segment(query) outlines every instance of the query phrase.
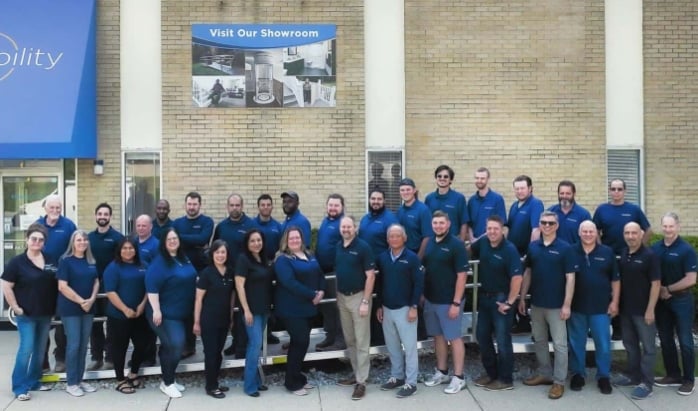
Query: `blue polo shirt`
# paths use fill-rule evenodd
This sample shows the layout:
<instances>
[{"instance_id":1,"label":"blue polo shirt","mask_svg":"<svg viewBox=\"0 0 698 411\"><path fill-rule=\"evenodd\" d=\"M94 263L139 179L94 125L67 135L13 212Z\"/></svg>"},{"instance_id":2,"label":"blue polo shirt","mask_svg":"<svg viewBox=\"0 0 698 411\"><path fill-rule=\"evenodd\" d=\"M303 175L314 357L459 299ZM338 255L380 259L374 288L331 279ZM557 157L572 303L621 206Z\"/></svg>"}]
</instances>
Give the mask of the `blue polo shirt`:
<instances>
[{"instance_id":1,"label":"blue polo shirt","mask_svg":"<svg viewBox=\"0 0 698 411\"><path fill-rule=\"evenodd\" d=\"M113 261L118 244L122 240L124 236L119 232L110 226L108 230L104 233L101 233L96 230L89 233L88 236L90 248L95 259L98 274L101 279L107 265Z\"/></svg>"},{"instance_id":2,"label":"blue polo shirt","mask_svg":"<svg viewBox=\"0 0 698 411\"><path fill-rule=\"evenodd\" d=\"M435 237L431 237L428 242L423 259L423 263L425 270L425 282L424 295L426 299L435 304L452 304L458 273L467 272L469 268L468 260L464 242L455 236L451 235L447 235L441 242L437 242Z\"/></svg>"},{"instance_id":3,"label":"blue polo shirt","mask_svg":"<svg viewBox=\"0 0 698 411\"><path fill-rule=\"evenodd\" d=\"M281 229L282 235L287 228L294 226L298 227L301 231L303 236L304 243L306 248L310 248L311 242L311 224L307 218L299 210L295 210L297 211L291 215L287 215L282 225Z\"/></svg>"},{"instance_id":4,"label":"blue polo shirt","mask_svg":"<svg viewBox=\"0 0 698 411\"><path fill-rule=\"evenodd\" d=\"M476 191L469 199L467 205L470 222L474 237L478 238L486 233L486 228L487 218L491 215L499 215L506 223L506 212L504 198L498 193L489 188L487 194L483 197Z\"/></svg>"},{"instance_id":5,"label":"blue polo shirt","mask_svg":"<svg viewBox=\"0 0 698 411\"><path fill-rule=\"evenodd\" d=\"M398 219L391 211L386 208L382 213L375 215L370 212L363 217L360 222L358 236L363 240L369 244L374 255L375 256L388 249L387 238L387 230L390 225L399 223Z\"/></svg>"},{"instance_id":6,"label":"blue polo shirt","mask_svg":"<svg viewBox=\"0 0 698 411\"><path fill-rule=\"evenodd\" d=\"M262 221L258 215L253 220L257 228L264 233L264 244L267 257L269 260L273 260L279 249L280 241L283 231L280 223L271 217L269 221Z\"/></svg>"},{"instance_id":7,"label":"blue polo shirt","mask_svg":"<svg viewBox=\"0 0 698 411\"><path fill-rule=\"evenodd\" d=\"M61 258L58 266L57 279L65 281L82 299L89 299L92 295L93 289L95 282L98 278L97 269L95 264L89 264L86 258L80 258L73 256ZM95 304L93 304L89 313L83 311L80 305L66 298L63 294L59 292L57 302L57 314L62 317L73 316L78 316L95 313Z\"/></svg>"},{"instance_id":8,"label":"blue polo shirt","mask_svg":"<svg viewBox=\"0 0 698 411\"><path fill-rule=\"evenodd\" d=\"M543 202L531 194L520 206L518 201L514 201L510 207L508 219L507 223L508 231L507 239L515 245L520 255L524 255L527 251L529 245L531 241L531 234L534 228L538 228L540 216L544 209Z\"/></svg>"},{"instance_id":9,"label":"blue polo shirt","mask_svg":"<svg viewBox=\"0 0 698 411\"><path fill-rule=\"evenodd\" d=\"M65 253L69 245L72 234L77 229L75 224L69 219L61 215L58 219L55 225L51 226L47 224L45 216L38 219L37 222L43 225L48 231L48 236L46 239L43 249L44 253L50 256L53 261L59 261L60 257Z\"/></svg>"},{"instance_id":10,"label":"blue polo shirt","mask_svg":"<svg viewBox=\"0 0 698 411\"><path fill-rule=\"evenodd\" d=\"M437 190L427 195L424 202L433 214L434 211L440 210L449 214L450 224L450 234L456 236L460 234L462 224L468 224L470 220L466 204L466 200L464 195L450 188L447 193L442 195Z\"/></svg>"},{"instance_id":11,"label":"blue polo shirt","mask_svg":"<svg viewBox=\"0 0 698 411\"><path fill-rule=\"evenodd\" d=\"M162 255L158 254L147 268L145 279L146 293L159 294L160 310L164 319L178 320L182 321L192 317L193 313L197 273L195 267L188 261L175 261L172 265L168 265ZM148 302L147 308L149 315L152 315L152 308Z\"/></svg>"},{"instance_id":12,"label":"blue polo shirt","mask_svg":"<svg viewBox=\"0 0 698 411\"><path fill-rule=\"evenodd\" d=\"M607 313L612 294L611 282L620 280L615 254L611 248L598 243L590 253L586 254L581 244L572 245L572 251L576 269L574 298L572 304L572 311L588 315L601 314Z\"/></svg>"},{"instance_id":13,"label":"blue polo shirt","mask_svg":"<svg viewBox=\"0 0 698 411\"><path fill-rule=\"evenodd\" d=\"M670 285L684 278L687 272L693 272L697 271L696 264L696 253L692 246L679 236L671 245L667 246L663 239L653 244L652 249L659 259L661 272L661 284L664 286Z\"/></svg>"},{"instance_id":14,"label":"blue polo shirt","mask_svg":"<svg viewBox=\"0 0 698 411\"><path fill-rule=\"evenodd\" d=\"M378 269L376 285L377 297L377 302L389 309L398 309L407 306L414 306L418 305L424 289L424 270L417 254L407 248L403 248L402 252L397 256L393 256L390 249L378 256L376 264Z\"/></svg>"},{"instance_id":15,"label":"blue polo shirt","mask_svg":"<svg viewBox=\"0 0 698 411\"><path fill-rule=\"evenodd\" d=\"M141 242L136 235L133 240L138 244L138 248L140 260L147 265L155 258L159 251L159 246L160 242L155 236L151 235L145 241Z\"/></svg>"},{"instance_id":16,"label":"blue polo shirt","mask_svg":"<svg viewBox=\"0 0 698 411\"><path fill-rule=\"evenodd\" d=\"M106 268L103 276L104 288L105 293L115 292L126 306L134 310L142 302L145 295L145 280L146 270L145 266L140 266L129 263L120 263L112 262ZM107 306L105 311L106 315L113 318L125 320L127 317L108 300Z\"/></svg>"},{"instance_id":17,"label":"blue polo shirt","mask_svg":"<svg viewBox=\"0 0 698 411\"><path fill-rule=\"evenodd\" d=\"M346 248L341 240L336 246L335 269L337 288L338 292L345 294L357 292L364 289L366 278L365 272L369 270L375 269L375 258L369 245L364 241L358 238L354 238Z\"/></svg>"},{"instance_id":18,"label":"blue polo shirt","mask_svg":"<svg viewBox=\"0 0 698 411\"><path fill-rule=\"evenodd\" d=\"M417 253L423 240L422 239L433 236L431 224L432 214L428 207L419 200L415 200L411 207L404 204L397 210L397 218L399 222L405 229L407 236L407 248Z\"/></svg>"},{"instance_id":19,"label":"blue polo shirt","mask_svg":"<svg viewBox=\"0 0 698 411\"><path fill-rule=\"evenodd\" d=\"M566 281L566 274L576 272L570 244L556 237L551 244L545 245L542 238L530 243L524 264L526 268L530 268L530 286L531 304L537 307L552 309L561 308L564 302Z\"/></svg>"},{"instance_id":20,"label":"blue polo shirt","mask_svg":"<svg viewBox=\"0 0 698 411\"><path fill-rule=\"evenodd\" d=\"M549 211L555 212L558 218L559 225L557 232L557 236L563 240L571 244L575 244L580 242L579 231L579 227L582 222L587 220L591 220L591 214L586 209L575 202L570 210L566 215L562 210L559 204L553 206L549 208Z\"/></svg>"},{"instance_id":21,"label":"blue polo shirt","mask_svg":"<svg viewBox=\"0 0 698 411\"><path fill-rule=\"evenodd\" d=\"M321 267L325 273L333 271L335 264L335 258L337 251L337 244L341 242L342 238L339 226L343 215L341 214L335 218L331 218L327 216L324 218L317 233L316 251L315 254L318 261Z\"/></svg>"},{"instance_id":22,"label":"blue polo shirt","mask_svg":"<svg viewBox=\"0 0 698 411\"><path fill-rule=\"evenodd\" d=\"M228 245L228 251L229 253L227 263L228 267L234 267L239 254L244 251L245 246L244 241L245 234L249 229L256 228L256 225L253 220L243 213L239 221L234 221L229 218L224 219L219 222L214 231L213 238L214 241L220 239L224 240Z\"/></svg>"},{"instance_id":23,"label":"blue polo shirt","mask_svg":"<svg viewBox=\"0 0 698 411\"><path fill-rule=\"evenodd\" d=\"M640 225L642 229L646 231L651 226L642 210L637 205L627 202L620 205L614 205L610 203L601 204L595 211L593 217L593 221L598 229L601 230L601 240L603 244L611 247L616 255L619 255L626 246L624 239L623 232L625 225L629 222L635 222Z\"/></svg>"},{"instance_id":24,"label":"blue polo shirt","mask_svg":"<svg viewBox=\"0 0 698 411\"><path fill-rule=\"evenodd\" d=\"M649 301L651 285L652 281L657 281L661 280L661 276L659 260L654 252L649 248L642 245L636 252L631 254L627 248L623 250L618 263L621 282L620 311L623 314L633 316L644 316Z\"/></svg>"},{"instance_id":25,"label":"blue polo shirt","mask_svg":"<svg viewBox=\"0 0 698 411\"><path fill-rule=\"evenodd\" d=\"M508 295L510 288L511 277L522 275L522 266L519 254L515 247L510 241L503 239L496 247L492 247L491 243L487 237L483 237L471 244L471 248L472 258L479 260L479 280L481 284L481 290L490 293L503 293Z\"/></svg>"},{"instance_id":26,"label":"blue polo shirt","mask_svg":"<svg viewBox=\"0 0 698 411\"><path fill-rule=\"evenodd\" d=\"M168 218L164 224L160 226L157 220L153 220L151 233L156 239L160 240L161 238L162 233L164 232L173 225L173 221L172 220Z\"/></svg>"},{"instance_id":27,"label":"blue polo shirt","mask_svg":"<svg viewBox=\"0 0 698 411\"><path fill-rule=\"evenodd\" d=\"M191 219L186 216L175 219L172 226L175 229L180 239L180 244L186 255L197 271L201 271L207 264L207 260L205 252L213 233L214 225L214 220L205 215L201 214L195 218Z\"/></svg>"},{"instance_id":28,"label":"blue polo shirt","mask_svg":"<svg viewBox=\"0 0 698 411\"><path fill-rule=\"evenodd\" d=\"M318 312L317 307L311 302L315 297L315 290L325 290L325 276L315 257L308 255L308 261L286 254L282 254L275 260L274 267L277 278L277 284L275 288L275 312L280 317L314 317Z\"/></svg>"}]
</instances>

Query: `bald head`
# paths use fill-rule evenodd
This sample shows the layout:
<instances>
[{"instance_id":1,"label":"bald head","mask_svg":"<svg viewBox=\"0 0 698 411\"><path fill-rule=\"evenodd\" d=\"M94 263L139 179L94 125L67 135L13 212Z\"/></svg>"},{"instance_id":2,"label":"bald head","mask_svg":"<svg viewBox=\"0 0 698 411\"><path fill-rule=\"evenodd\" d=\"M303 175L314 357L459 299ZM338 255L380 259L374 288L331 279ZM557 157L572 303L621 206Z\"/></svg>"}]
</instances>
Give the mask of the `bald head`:
<instances>
[{"instance_id":1,"label":"bald head","mask_svg":"<svg viewBox=\"0 0 698 411\"><path fill-rule=\"evenodd\" d=\"M138 236L140 240L144 240L150 237L152 229L152 218L148 215L144 214L137 217L135 225L135 229Z\"/></svg>"},{"instance_id":2,"label":"bald head","mask_svg":"<svg viewBox=\"0 0 698 411\"><path fill-rule=\"evenodd\" d=\"M641 247L644 234L644 232L639 224L635 222L628 222L624 227L623 235L625 241L628 246L630 253L634 253Z\"/></svg>"}]
</instances>

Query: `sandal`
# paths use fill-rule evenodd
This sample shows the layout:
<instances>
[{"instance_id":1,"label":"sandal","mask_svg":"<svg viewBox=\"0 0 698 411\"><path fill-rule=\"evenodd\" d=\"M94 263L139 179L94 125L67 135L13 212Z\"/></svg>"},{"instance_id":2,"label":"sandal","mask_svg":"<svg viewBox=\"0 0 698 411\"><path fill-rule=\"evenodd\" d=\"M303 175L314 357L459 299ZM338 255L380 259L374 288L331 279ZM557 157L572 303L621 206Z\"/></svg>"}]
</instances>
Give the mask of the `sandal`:
<instances>
[{"instance_id":1,"label":"sandal","mask_svg":"<svg viewBox=\"0 0 698 411\"><path fill-rule=\"evenodd\" d=\"M31 395L28 393L23 393L16 396L17 400L22 401L27 401L31 399Z\"/></svg>"},{"instance_id":2,"label":"sandal","mask_svg":"<svg viewBox=\"0 0 698 411\"><path fill-rule=\"evenodd\" d=\"M118 392L125 394L131 394L135 393L135 389L131 384L128 379L127 379L118 383L115 388Z\"/></svg>"},{"instance_id":3,"label":"sandal","mask_svg":"<svg viewBox=\"0 0 698 411\"><path fill-rule=\"evenodd\" d=\"M133 378L126 377L128 378L126 380L130 383L132 387L136 389L140 389L145 388L145 385L143 381L140 377L137 376Z\"/></svg>"}]
</instances>

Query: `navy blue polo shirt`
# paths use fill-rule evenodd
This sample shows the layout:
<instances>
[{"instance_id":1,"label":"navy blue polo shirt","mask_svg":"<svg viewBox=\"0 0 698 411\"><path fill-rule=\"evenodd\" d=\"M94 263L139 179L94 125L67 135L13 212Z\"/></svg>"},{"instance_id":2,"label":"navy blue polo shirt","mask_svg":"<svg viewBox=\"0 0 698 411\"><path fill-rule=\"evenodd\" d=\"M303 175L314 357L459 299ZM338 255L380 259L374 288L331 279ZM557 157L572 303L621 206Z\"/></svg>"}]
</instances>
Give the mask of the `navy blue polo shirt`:
<instances>
[{"instance_id":1,"label":"navy blue polo shirt","mask_svg":"<svg viewBox=\"0 0 698 411\"><path fill-rule=\"evenodd\" d=\"M343 214L341 214L335 218L331 218L327 216L324 218L317 233L316 252L315 254L318 261L324 272L330 272L334 270L335 258L337 252L336 248L338 243L342 241L341 233L339 227Z\"/></svg>"},{"instance_id":2,"label":"navy blue polo shirt","mask_svg":"<svg viewBox=\"0 0 698 411\"><path fill-rule=\"evenodd\" d=\"M96 230L89 233L88 236L90 248L95 259L98 275L101 278L108 264L112 262L114 259L116 249L119 243L124 237L122 234L110 226L108 230L104 233L101 233Z\"/></svg>"},{"instance_id":3,"label":"navy blue polo shirt","mask_svg":"<svg viewBox=\"0 0 698 411\"><path fill-rule=\"evenodd\" d=\"M447 213L451 222L449 234L459 236L462 224L468 224L470 220L466 204L466 200L464 195L450 188L446 194L439 194L437 190L427 195L424 202L433 214L434 211L440 210Z\"/></svg>"},{"instance_id":4,"label":"navy blue polo shirt","mask_svg":"<svg viewBox=\"0 0 698 411\"><path fill-rule=\"evenodd\" d=\"M538 228L540 216L544 209L543 202L531 194L520 206L518 200L513 202L510 208L507 224L508 230L507 239L515 245L520 255L524 255L527 251L529 245L531 241L531 234L534 228Z\"/></svg>"},{"instance_id":5,"label":"navy blue polo shirt","mask_svg":"<svg viewBox=\"0 0 698 411\"><path fill-rule=\"evenodd\" d=\"M138 244L138 249L140 260L147 265L155 258L159 251L159 240L155 236L151 235L145 241L141 242L138 237L134 237L134 241Z\"/></svg>"},{"instance_id":6,"label":"navy blue polo shirt","mask_svg":"<svg viewBox=\"0 0 698 411\"><path fill-rule=\"evenodd\" d=\"M163 233L169 228L173 226L173 222L169 217L162 226L158 224L157 220L153 220L152 228L151 233L156 239L160 240L161 238L162 233Z\"/></svg>"},{"instance_id":7,"label":"navy blue polo shirt","mask_svg":"<svg viewBox=\"0 0 698 411\"><path fill-rule=\"evenodd\" d=\"M360 221L358 236L370 246L374 256L379 254L388 249L387 238L387 230L390 225L399 223L397 218L390 210L386 209L381 213L376 215L372 213L366 214Z\"/></svg>"},{"instance_id":8,"label":"navy blue polo shirt","mask_svg":"<svg viewBox=\"0 0 698 411\"><path fill-rule=\"evenodd\" d=\"M575 244L580 242L579 231L579 227L582 222L587 220L591 220L591 214L586 209L575 202L570 210L566 215L562 210L559 204L553 206L549 208L549 211L555 212L558 218L559 225L557 232L557 236L563 240L571 244Z\"/></svg>"},{"instance_id":9,"label":"navy blue polo shirt","mask_svg":"<svg viewBox=\"0 0 698 411\"><path fill-rule=\"evenodd\" d=\"M38 219L37 222L43 225L48 231L48 235L44 244L43 251L55 262L59 261L60 257L65 253L69 245L71 236L76 229L76 225L69 219L61 215L53 226L47 224L45 216Z\"/></svg>"},{"instance_id":10,"label":"navy blue polo shirt","mask_svg":"<svg viewBox=\"0 0 698 411\"><path fill-rule=\"evenodd\" d=\"M173 221L173 227L176 231L180 239L180 245L183 249L186 255L197 271L202 270L207 264L207 260L205 251L213 234L214 222L210 217L201 214L195 218L191 219L186 216L183 216Z\"/></svg>"},{"instance_id":11,"label":"navy blue polo shirt","mask_svg":"<svg viewBox=\"0 0 698 411\"><path fill-rule=\"evenodd\" d=\"M289 216L287 216L282 224L282 234L288 228L293 226L298 227L301 231L303 237L304 243L306 248L310 248L311 242L311 224L307 218L299 211L301 210L296 210L296 212Z\"/></svg>"},{"instance_id":12,"label":"navy blue polo shirt","mask_svg":"<svg viewBox=\"0 0 698 411\"><path fill-rule=\"evenodd\" d=\"M407 248L417 253L423 240L422 239L433 236L431 224L431 212L427 206L419 200L415 200L411 206L403 205L398 209L397 214L398 221L405 229L407 236L407 240L406 244Z\"/></svg>"},{"instance_id":13,"label":"navy blue polo shirt","mask_svg":"<svg viewBox=\"0 0 698 411\"><path fill-rule=\"evenodd\" d=\"M266 255L269 260L273 260L279 249L280 241L283 231L280 223L271 217L269 221L262 221L258 215L253 220L257 228L264 233L264 244Z\"/></svg>"},{"instance_id":14,"label":"navy blue polo shirt","mask_svg":"<svg viewBox=\"0 0 698 411\"><path fill-rule=\"evenodd\" d=\"M274 302L276 314L280 317L314 317L318 312L317 307L311 302L315 297L316 290L325 290L325 279L324 274L316 258L311 255L307 255L308 261L286 254L282 254L275 260L274 267L277 279Z\"/></svg>"},{"instance_id":15,"label":"navy blue polo shirt","mask_svg":"<svg viewBox=\"0 0 698 411\"><path fill-rule=\"evenodd\" d=\"M452 304L458 273L467 273L469 266L467 255L465 248L464 242L455 236L451 235L447 235L441 242L437 242L435 237L431 237L428 242L423 259L423 263L425 270L425 284L424 295L426 299L435 304Z\"/></svg>"},{"instance_id":16,"label":"navy blue polo shirt","mask_svg":"<svg viewBox=\"0 0 698 411\"><path fill-rule=\"evenodd\" d=\"M197 289L205 290L206 292L203 298L199 322L202 328L229 328L230 324L231 308L232 296L235 289L233 270L228 267L222 276L215 265L209 265L199 274L196 285Z\"/></svg>"},{"instance_id":17,"label":"navy blue polo shirt","mask_svg":"<svg viewBox=\"0 0 698 411\"><path fill-rule=\"evenodd\" d=\"M253 258L251 258L245 253L241 253L237 261L234 275L245 278L244 289L248 306L254 315L258 315L269 314L272 302L272 283L274 279L274 271L271 262L259 262ZM236 305L240 306L239 299Z\"/></svg>"},{"instance_id":18,"label":"navy blue polo shirt","mask_svg":"<svg viewBox=\"0 0 698 411\"><path fill-rule=\"evenodd\" d=\"M486 233L486 228L487 218L492 215L499 215L506 223L506 212L504 198L498 193L490 189L484 197L480 196L477 190L468 200L467 205L470 221L470 225L472 229L474 237L478 238Z\"/></svg>"},{"instance_id":19,"label":"navy blue polo shirt","mask_svg":"<svg viewBox=\"0 0 698 411\"><path fill-rule=\"evenodd\" d=\"M508 295L510 288L511 277L522 275L522 266L520 256L516 248L510 241L503 239L496 247L492 247L491 243L487 237L483 237L471 245L471 251L473 259L479 260L479 280L481 284L481 290L490 293L503 293Z\"/></svg>"},{"instance_id":20,"label":"navy blue polo shirt","mask_svg":"<svg viewBox=\"0 0 698 411\"><path fill-rule=\"evenodd\" d=\"M335 271L337 288L338 292L346 294L357 292L365 288L366 275L365 272L369 270L375 269L375 258L369 245L364 241L357 237L355 237L346 248L341 240L336 246Z\"/></svg>"},{"instance_id":21,"label":"navy blue polo shirt","mask_svg":"<svg viewBox=\"0 0 698 411\"><path fill-rule=\"evenodd\" d=\"M234 267L239 254L243 252L246 246L244 243L244 239L245 235L249 229L256 228L256 226L253 220L243 213L239 221L234 221L229 218L221 220L215 228L213 236L213 241L220 239L224 240L228 245L228 258L227 262L229 266Z\"/></svg>"},{"instance_id":22,"label":"navy blue polo shirt","mask_svg":"<svg viewBox=\"0 0 698 411\"><path fill-rule=\"evenodd\" d=\"M636 252L631 254L627 248L622 251L618 264L621 282L620 311L623 314L633 316L644 316L649 301L651 285L651 281L658 281L662 278L659 266L659 260L654 252L649 248L642 245Z\"/></svg>"},{"instance_id":23,"label":"navy blue polo shirt","mask_svg":"<svg viewBox=\"0 0 698 411\"><path fill-rule=\"evenodd\" d=\"M546 246L542 238L530 243L525 260L525 267L530 269L531 282L529 292L531 296L531 304L537 307L552 309L561 308L564 302L566 281L566 274L576 272L570 244L556 237L552 242Z\"/></svg>"},{"instance_id":24,"label":"navy blue polo shirt","mask_svg":"<svg viewBox=\"0 0 698 411\"><path fill-rule=\"evenodd\" d=\"M14 283L13 291L18 304L23 310L25 316L53 316L56 308L57 292L57 283L56 279L57 267L56 263L47 252L43 252L44 262L44 269L37 267L28 257L25 252L12 258L7 264L1 277L4 281Z\"/></svg>"},{"instance_id":25,"label":"navy blue polo shirt","mask_svg":"<svg viewBox=\"0 0 698 411\"><path fill-rule=\"evenodd\" d=\"M164 319L185 320L192 317L193 312L197 273L195 268L189 260L184 261L176 260L169 266L162 255L158 254L148 267L146 272L145 283L147 293L159 294L160 310ZM147 308L150 315L152 315L152 307L148 303Z\"/></svg>"},{"instance_id":26,"label":"navy blue polo shirt","mask_svg":"<svg viewBox=\"0 0 698 411\"><path fill-rule=\"evenodd\" d=\"M376 287L378 302L389 309L398 309L407 306L414 306L418 305L424 289L424 270L417 254L407 248L403 248L402 252L397 256L393 256L390 249L380 254L377 259L376 265L378 269Z\"/></svg>"},{"instance_id":27,"label":"navy blue polo shirt","mask_svg":"<svg viewBox=\"0 0 698 411\"><path fill-rule=\"evenodd\" d=\"M601 204L595 211L593 217L593 221L598 229L601 230L601 240L603 244L611 247L616 255L619 255L626 246L624 239L623 232L625 225L629 222L635 222L640 225L642 229L646 231L651 226L642 210L637 205L627 202L620 205L614 205L610 203Z\"/></svg>"},{"instance_id":28,"label":"navy blue polo shirt","mask_svg":"<svg viewBox=\"0 0 698 411\"><path fill-rule=\"evenodd\" d=\"M653 244L652 249L659 259L661 272L661 284L664 286L670 285L683 279L687 272L696 272L696 253L692 246L686 242L679 236L671 245L667 246L663 239Z\"/></svg>"},{"instance_id":29,"label":"navy blue polo shirt","mask_svg":"<svg viewBox=\"0 0 698 411\"><path fill-rule=\"evenodd\" d=\"M111 292L115 292L126 306L134 310L142 302L145 295L145 280L146 270L145 266L128 263L118 263L114 261L107 266L103 276L104 290L106 293ZM125 320L126 316L109 301L105 311L106 315L113 318Z\"/></svg>"},{"instance_id":30,"label":"navy blue polo shirt","mask_svg":"<svg viewBox=\"0 0 698 411\"><path fill-rule=\"evenodd\" d=\"M601 244L597 244L590 254L586 254L581 244L572 245L572 250L574 258L576 271L575 282L575 290L572 305L572 311L588 315L601 314L607 313L612 294L611 282L620 280L615 254L611 248Z\"/></svg>"},{"instance_id":31,"label":"navy blue polo shirt","mask_svg":"<svg viewBox=\"0 0 698 411\"><path fill-rule=\"evenodd\" d=\"M95 282L98 278L97 269L95 264L89 264L86 258L79 258L75 256L69 256L61 259L58 266L57 279L65 281L82 299L89 299L92 295L93 289ZM93 304L89 313L84 312L80 305L68 299L60 292L57 301L57 314L62 317L71 316L76 316L95 313L95 304Z\"/></svg>"}]
</instances>

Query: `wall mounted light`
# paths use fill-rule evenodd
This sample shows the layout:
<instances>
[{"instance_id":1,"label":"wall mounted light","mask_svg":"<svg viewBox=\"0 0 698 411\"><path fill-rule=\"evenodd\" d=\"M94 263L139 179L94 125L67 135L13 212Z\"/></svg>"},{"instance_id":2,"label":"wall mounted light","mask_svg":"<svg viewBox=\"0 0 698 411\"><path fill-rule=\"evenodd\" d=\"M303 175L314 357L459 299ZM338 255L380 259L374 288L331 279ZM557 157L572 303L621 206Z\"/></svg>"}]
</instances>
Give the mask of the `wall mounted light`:
<instances>
[{"instance_id":1,"label":"wall mounted light","mask_svg":"<svg viewBox=\"0 0 698 411\"><path fill-rule=\"evenodd\" d=\"M93 162L93 174L97 176L100 176L104 174L104 160L102 159L95 159Z\"/></svg>"}]
</instances>

